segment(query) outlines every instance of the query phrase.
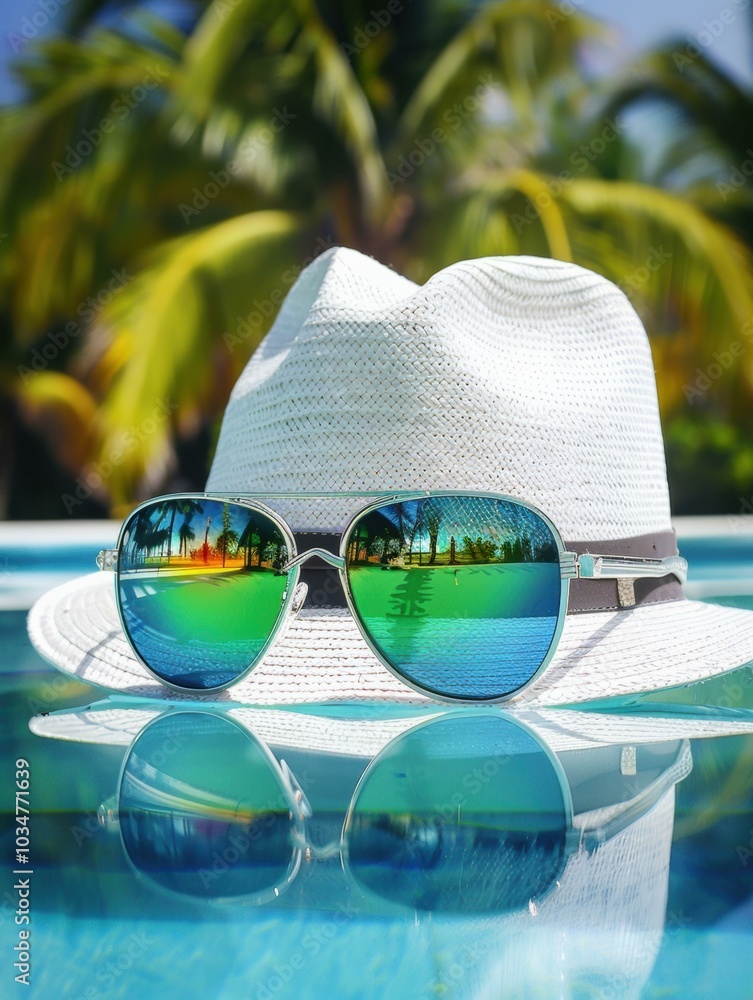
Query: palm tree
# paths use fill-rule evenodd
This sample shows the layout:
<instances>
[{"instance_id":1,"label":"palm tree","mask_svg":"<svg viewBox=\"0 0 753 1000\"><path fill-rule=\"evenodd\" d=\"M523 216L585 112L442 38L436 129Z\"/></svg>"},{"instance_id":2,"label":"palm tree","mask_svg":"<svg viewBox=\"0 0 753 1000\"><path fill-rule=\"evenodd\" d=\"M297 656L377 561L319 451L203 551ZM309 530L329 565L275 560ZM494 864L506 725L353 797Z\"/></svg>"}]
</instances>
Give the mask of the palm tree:
<instances>
[{"instance_id":1,"label":"palm tree","mask_svg":"<svg viewBox=\"0 0 753 1000\"><path fill-rule=\"evenodd\" d=\"M150 516L144 512L142 512L135 517L129 541L131 550L130 558L131 564L137 564L139 553L146 550L153 529L152 528Z\"/></svg>"},{"instance_id":2,"label":"palm tree","mask_svg":"<svg viewBox=\"0 0 753 1000\"><path fill-rule=\"evenodd\" d=\"M172 551L172 543L175 519L177 513L183 514L186 519L186 523L189 523L195 513L203 513L203 507L200 501L193 500L188 498L179 498L166 501L161 505L162 511L159 524L169 511L170 515L170 523L167 536L167 563L169 564Z\"/></svg>"},{"instance_id":3,"label":"palm tree","mask_svg":"<svg viewBox=\"0 0 753 1000\"><path fill-rule=\"evenodd\" d=\"M426 531L429 537L429 565L434 565L436 561L438 538L443 516L443 511L442 504L433 502L432 498L430 498L422 503L421 518L422 524Z\"/></svg>"},{"instance_id":4,"label":"palm tree","mask_svg":"<svg viewBox=\"0 0 753 1000\"><path fill-rule=\"evenodd\" d=\"M187 557L189 553L189 542L195 539L195 532L192 528L188 517L181 526L179 530L179 537L180 541L179 554Z\"/></svg>"},{"instance_id":5,"label":"palm tree","mask_svg":"<svg viewBox=\"0 0 753 1000\"><path fill-rule=\"evenodd\" d=\"M258 530L252 520L250 520L240 535L239 542L239 548L244 549L244 569L250 568L252 551L258 546L260 551Z\"/></svg>"},{"instance_id":6,"label":"palm tree","mask_svg":"<svg viewBox=\"0 0 753 1000\"><path fill-rule=\"evenodd\" d=\"M225 566L227 553L233 543L238 544L238 533L231 528L231 520L229 507L229 503L223 503L222 508L222 529L216 540L216 548L222 553L222 561L223 569Z\"/></svg>"},{"instance_id":7,"label":"palm tree","mask_svg":"<svg viewBox=\"0 0 753 1000\"><path fill-rule=\"evenodd\" d=\"M261 567L265 552L271 545L279 543L279 534L276 529L271 527L267 517L256 518L249 512L247 524L241 533L237 543L239 549L241 548L245 550L244 568L250 568L252 553L257 552L257 565Z\"/></svg>"},{"instance_id":8,"label":"palm tree","mask_svg":"<svg viewBox=\"0 0 753 1000\"><path fill-rule=\"evenodd\" d=\"M216 542L216 546L222 555L222 565L225 566L227 554L232 555L237 552L239 541L238 533L233 529L223 530L218 536Z\"/></svg>"},{"instance_id":9,"label":"palm tree","mask_svg":"<svg viewBox=\"0 0 753 1000\"><path fill-rule=\"evenodd\" d=\"M661 140L646 159L635 162L643 182L676 191L702 209L705 214L731 228L745 245L753 243L753 186L750 182L753 149L748 124L753 114L753 91L740 85L706 53L690 48L686 39L676 39L636 60L607 90L605 107L611 115L636 114L648 109L662 120ZM726 344L720 346L709 339L704 309L698 309L679 326L670 301L666 310L654 319L659 329L680 334L655 338L653 344L665 421L665 438L673 505L677 513L699 514L738 509L753 487L752 405L753 382L752 324L744 312L724 323ZM715 295L707 276L699 266L685 302L690 305ZM718 358L726 362L717 378L704 380L704 373ZM729 346L736 345L733 364Z\"/></svg>"},{"instance_id":10,"label":"palm tree","mask_svg":"<svg viewBox=\"0 0 753 1000\"><path fill-rule=\"evenodd\" d=\"M322 8L312 0L237 0L207 7L188 36L151 17L138 36L102 29L29 47L19 71L30 92L26 103L1 115L0 224L9 237L0 246L0 284L8 300L4 322L14 333L6 351L0 389L32 423L65 423L80 452L59 451L77 473L93 459L111 469L104 485L117 509L129 504L137 491L157 490L177 465L176 440L215 423L238 373L267 328L305 258L330 243L344 243L374 254L419 280L455 259L492 253L542 253L583 263L623 284L644 313L657 346L663 400L671 390L663 376L664 343L685 344L690 358L705 330L707 350L730 339L730 330L753 313L751 253L723 223L679 194L632 179L628 143L605 119L581 60L582 44L599 33L596 24L575 12L552 30L550 0L497 0L464 8L418 1L362 46L358 32L371 18L369 3L339 1ZM39 373L31 365L42 331L68 317L87 332L63 334L69 341ZM142 428L159 405L173 415L139 437L139 447L123 454L123 428ZM665 255L666 265L647 270L652 247ZM53 164L48 174L32 169L44 154ZM647 281L631 280L646 269Z\"/></svg>"}]
</instances>

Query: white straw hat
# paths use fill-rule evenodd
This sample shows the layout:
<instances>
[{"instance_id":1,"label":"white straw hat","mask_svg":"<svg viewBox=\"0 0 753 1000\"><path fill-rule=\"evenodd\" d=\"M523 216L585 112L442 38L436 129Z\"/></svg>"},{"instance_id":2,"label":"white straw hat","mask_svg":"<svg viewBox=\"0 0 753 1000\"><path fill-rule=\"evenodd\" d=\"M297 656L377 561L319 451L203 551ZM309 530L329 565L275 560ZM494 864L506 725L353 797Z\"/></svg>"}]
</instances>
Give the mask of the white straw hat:
<instances>
[{"instance_id":1,"label":"white straw hat","mask_svg":"<svg viewBox=\"0 0 753 1000\"><path fill-rule=\"evenodd\" d=\"M402 918L402 947L392 940L383 920L351 920L338 927L337 957L328 952L322 963L309 962L299 993L314 997L351 949L377 956L394 992L424 996L443 983L459 996L548 996L596 985L600 996L616 997L639 996L660 948L665 923L676 783L684 779L693 764L687 739L753 732L753 723L737 719L625 717L566 710L476 710L390 712L384 705L363 719L341 707L330 711L230 708L226 716L272 747L276 758L298 766L289 752L300 748L308 754L299 758L304 785L321 785L323 775L329 775L327 800L332 799L331 778L341 761L354 783L359 775L347 759L361 757L363 767L421 722L491 715L521 724L557 758L568 786L581 788L571 821L581 840L550 888L534 902L497 913L465 914L462 921L439 910L429 920ZM122 707L118 700L33 718L29 726L38 736L128 747L149 723L175 714L155 706ZM337 857L312 861L274 903L288 909L285 925L297 914L306 922L314 921L316 906L335 911L338 902L347 897L351 912L394 917L398 907L364 899L357 886L346 886ZM652 760L637 748L650 743L658 771L647 787L634 779L636 760ZM500 855L500 872L491 867L485 874L491 884L502 884L505 861ZM285 941L268 942L274 956L285 954ZM167 757L179 752L178 743L160 743ZM460 757L473 752L467 739L456 744ZM471 880L463 889L469 901L480 888ZM425 956L438 963L426 983ZM598 834L616 822L619 833L603 838ZM194 739L200 723L191 721L189 743ZM407 948L414 961L407 967L403 959ZM257 981L264 981L263 968L253 970Z\"/></svg>"},{"instance_id":2,"label":"white straw hat","mask_svg":"<svg viewBox=\"0 0 753 1000\"><path fill-rule=\"evenodd\" d=\"M620 744L633 745L753 734L753 721L748 714L719 710L711 716L707 710L669 715L620 714L569 709L500 708L495 710L530 729L555 752L574 751ZM270 745L307 751L368 758L376 755L393 739L420 723L464 710L437 707L393 710L386 704L372 707L368 717L351 713L346 705L320 710L310 707L305 710L243 707L223 707L222 711L249 729ZM29 719L30 730L37 736L72 742L128 746L143 728L172 708L183 710L195 706L177 705L156 705L118 696L89 705L40 714ZM493 706L480 711L495 711Z\"/></svg>"},{"instance_id":3,"label":"white straw hat","mask_svg":"<svg viewBox=\"0 0 753 1000\"><path fill-rule=\"evenodd\" d=\"M453 264L420 287L354 250L327 250L303 272L285 300L274 325L244 370L228 403L206 490L231 494L446 489L493 491L529 501L551 518L570 551L663 558L676 553L652 360L645 330L623 293L602 277L573 264L533 257L485 258ZM674 578L635 584L635 606L625 608L615 580L590 581L571 587L571 603L554 659L542 675L511 701L536 705L564 704L689 684L753 661L753 612L685 600ZM346 608L308 604L258 666L238 684L220 693L186 695L195 700L265 704L354 700L427 701L390 673L370 650ZM102 572L53 589L36 603L29 616L29 634L36 649L61 670L89 682L139 696L180 698L149 675L129 648L116 611L112 575ZM362 500L277 505L294 531L337 532Z\"/></svg>"}]
</instances>

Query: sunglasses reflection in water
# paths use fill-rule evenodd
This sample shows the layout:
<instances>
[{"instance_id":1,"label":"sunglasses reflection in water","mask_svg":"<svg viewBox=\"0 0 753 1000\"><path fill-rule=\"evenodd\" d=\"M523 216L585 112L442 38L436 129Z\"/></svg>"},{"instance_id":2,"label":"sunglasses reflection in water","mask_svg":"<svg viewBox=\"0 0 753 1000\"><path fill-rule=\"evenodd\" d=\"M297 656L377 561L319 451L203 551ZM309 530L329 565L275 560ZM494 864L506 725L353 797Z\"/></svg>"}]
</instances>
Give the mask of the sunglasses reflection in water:
<instances>
[{"instance_id":1,"label":"sunglasses reflection in water","mask_svg":"<svg viewBox=\"0 0 753 1000\"><path fill-rule=\"evenodd\" d=\"M348 808L314 810L294 771L308 774L312 758L289 746L280 760L237 716L195 710L173 711L156 718L139 733L126 754L116 796L101 808L103 824L119 830L123 850L136 872L163 891L208 902L266 904L287 895L289 905L300 905L292 891L302 867L341 870L340 881L328 877L322 891L335 894L348 884L348 898L367 913L386 905L422 912L469 914L538 913L566 884L568 867L583 867L619 834L626 835L690 771L691 759L687 740L631 747L605 746L554 753L537 733L510 714L455 710L415 724L385 744L372 760L353 756L342 789ZM334 773L340 758L329 753L329 769ZM335 777L316 786L336 787Z\"/></svg>"}]
</instances>

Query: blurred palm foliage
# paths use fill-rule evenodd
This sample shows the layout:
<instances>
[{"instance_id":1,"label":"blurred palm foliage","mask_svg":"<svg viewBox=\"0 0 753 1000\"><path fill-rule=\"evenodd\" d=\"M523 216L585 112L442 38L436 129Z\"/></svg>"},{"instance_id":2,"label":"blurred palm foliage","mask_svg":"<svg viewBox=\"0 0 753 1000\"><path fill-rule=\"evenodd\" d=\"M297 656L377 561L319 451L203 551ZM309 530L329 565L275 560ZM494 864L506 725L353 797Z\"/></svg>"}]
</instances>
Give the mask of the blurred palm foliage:
<instances>
[{"instance_id":1,"label":"blurred palm foliage","mask_svg":"<svg viewBox=\"0 0 753 1000\"><path fill-rule=\"evenodd\" d=\"M653 343L676 512L736 511L753 489L753 298L753 185L724 186L734 167L745 163L753 99L702 54L678 65L685 40L643 57L619 78L603 79L588 71L589 53L607 37L606 27L549 0L366 2L359 0L219 0L186 8L169 24L146 9L125 5L103 20L99 3L80 3L65 34L25 46L16 67L27 96L0 114L0 308L3 459L0 500L9 516L64 516L127 510L139 498L165 490L202 487L229 391L303 264L328 245L353 245L420 281L454 260L488 254L544 254L581 263L620 283L645 321ZM743 346L728 366L724 361L737 341Z\"/></svg>"}]
</instances>

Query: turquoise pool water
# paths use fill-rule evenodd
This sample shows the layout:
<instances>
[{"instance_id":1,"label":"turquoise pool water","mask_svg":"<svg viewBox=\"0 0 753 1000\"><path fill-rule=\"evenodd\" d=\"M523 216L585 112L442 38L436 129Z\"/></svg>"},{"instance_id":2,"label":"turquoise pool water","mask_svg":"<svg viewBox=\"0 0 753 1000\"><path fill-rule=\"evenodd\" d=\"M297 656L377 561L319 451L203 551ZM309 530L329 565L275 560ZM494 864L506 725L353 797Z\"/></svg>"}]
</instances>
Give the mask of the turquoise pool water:
<instances>
[{"instance_id":1,"label":"turquoise pool water","mask_svg":"<svg viewBox=\"0 0 753 1000\"><path fill-rule=\"evenodd\" d=\"M102 701L106 693L68 679L43 663L28 644L20 593L34 593L40 570L60 578L86 571L99 544L87 543L62 551L1 550L3 571L0 790L4 866L0 891L0 996L46 998L218 998L224 1000L287 998L622 998L753 998L753 735L683 740L683 729L698 731L698 705L723 705L730 728L753 724L753 681L747 668L692 690L632 700L644 719L659 709L678 713L670 739L649 739L627 727L613 743L601 738L603 721L551 726L533 734L498 713L457 712L432 723L425 711L388 717L374 707L231 721L173 720L136 754L128 738L146 723L151 706L115 701L84 714L55 716L44 737L30 732L29 718ZM705 596L753 609L753 544L693 538L681 547L691 561L691 583ZM14 819L17 760L29 761L30 797L28 865L17 861L19 832ZM101 804L114 814L122 767L131 753L128 813L131 840L96 819ZM313 814L291 827L281 806L261 808L301 787ZM30 987L15 982L20 930L30 932ZM110 743L71 742L71 726L87 736L106 733ZM153 874L166 870L181 893L165 891ZM242 877L248 879L246 896L226 898ZM200 770L204 775L201 796L190 784ZM29 900L30 923L15 923ZM227 807L236 786L244 791Z\"/></svg>"}]
</instances>

